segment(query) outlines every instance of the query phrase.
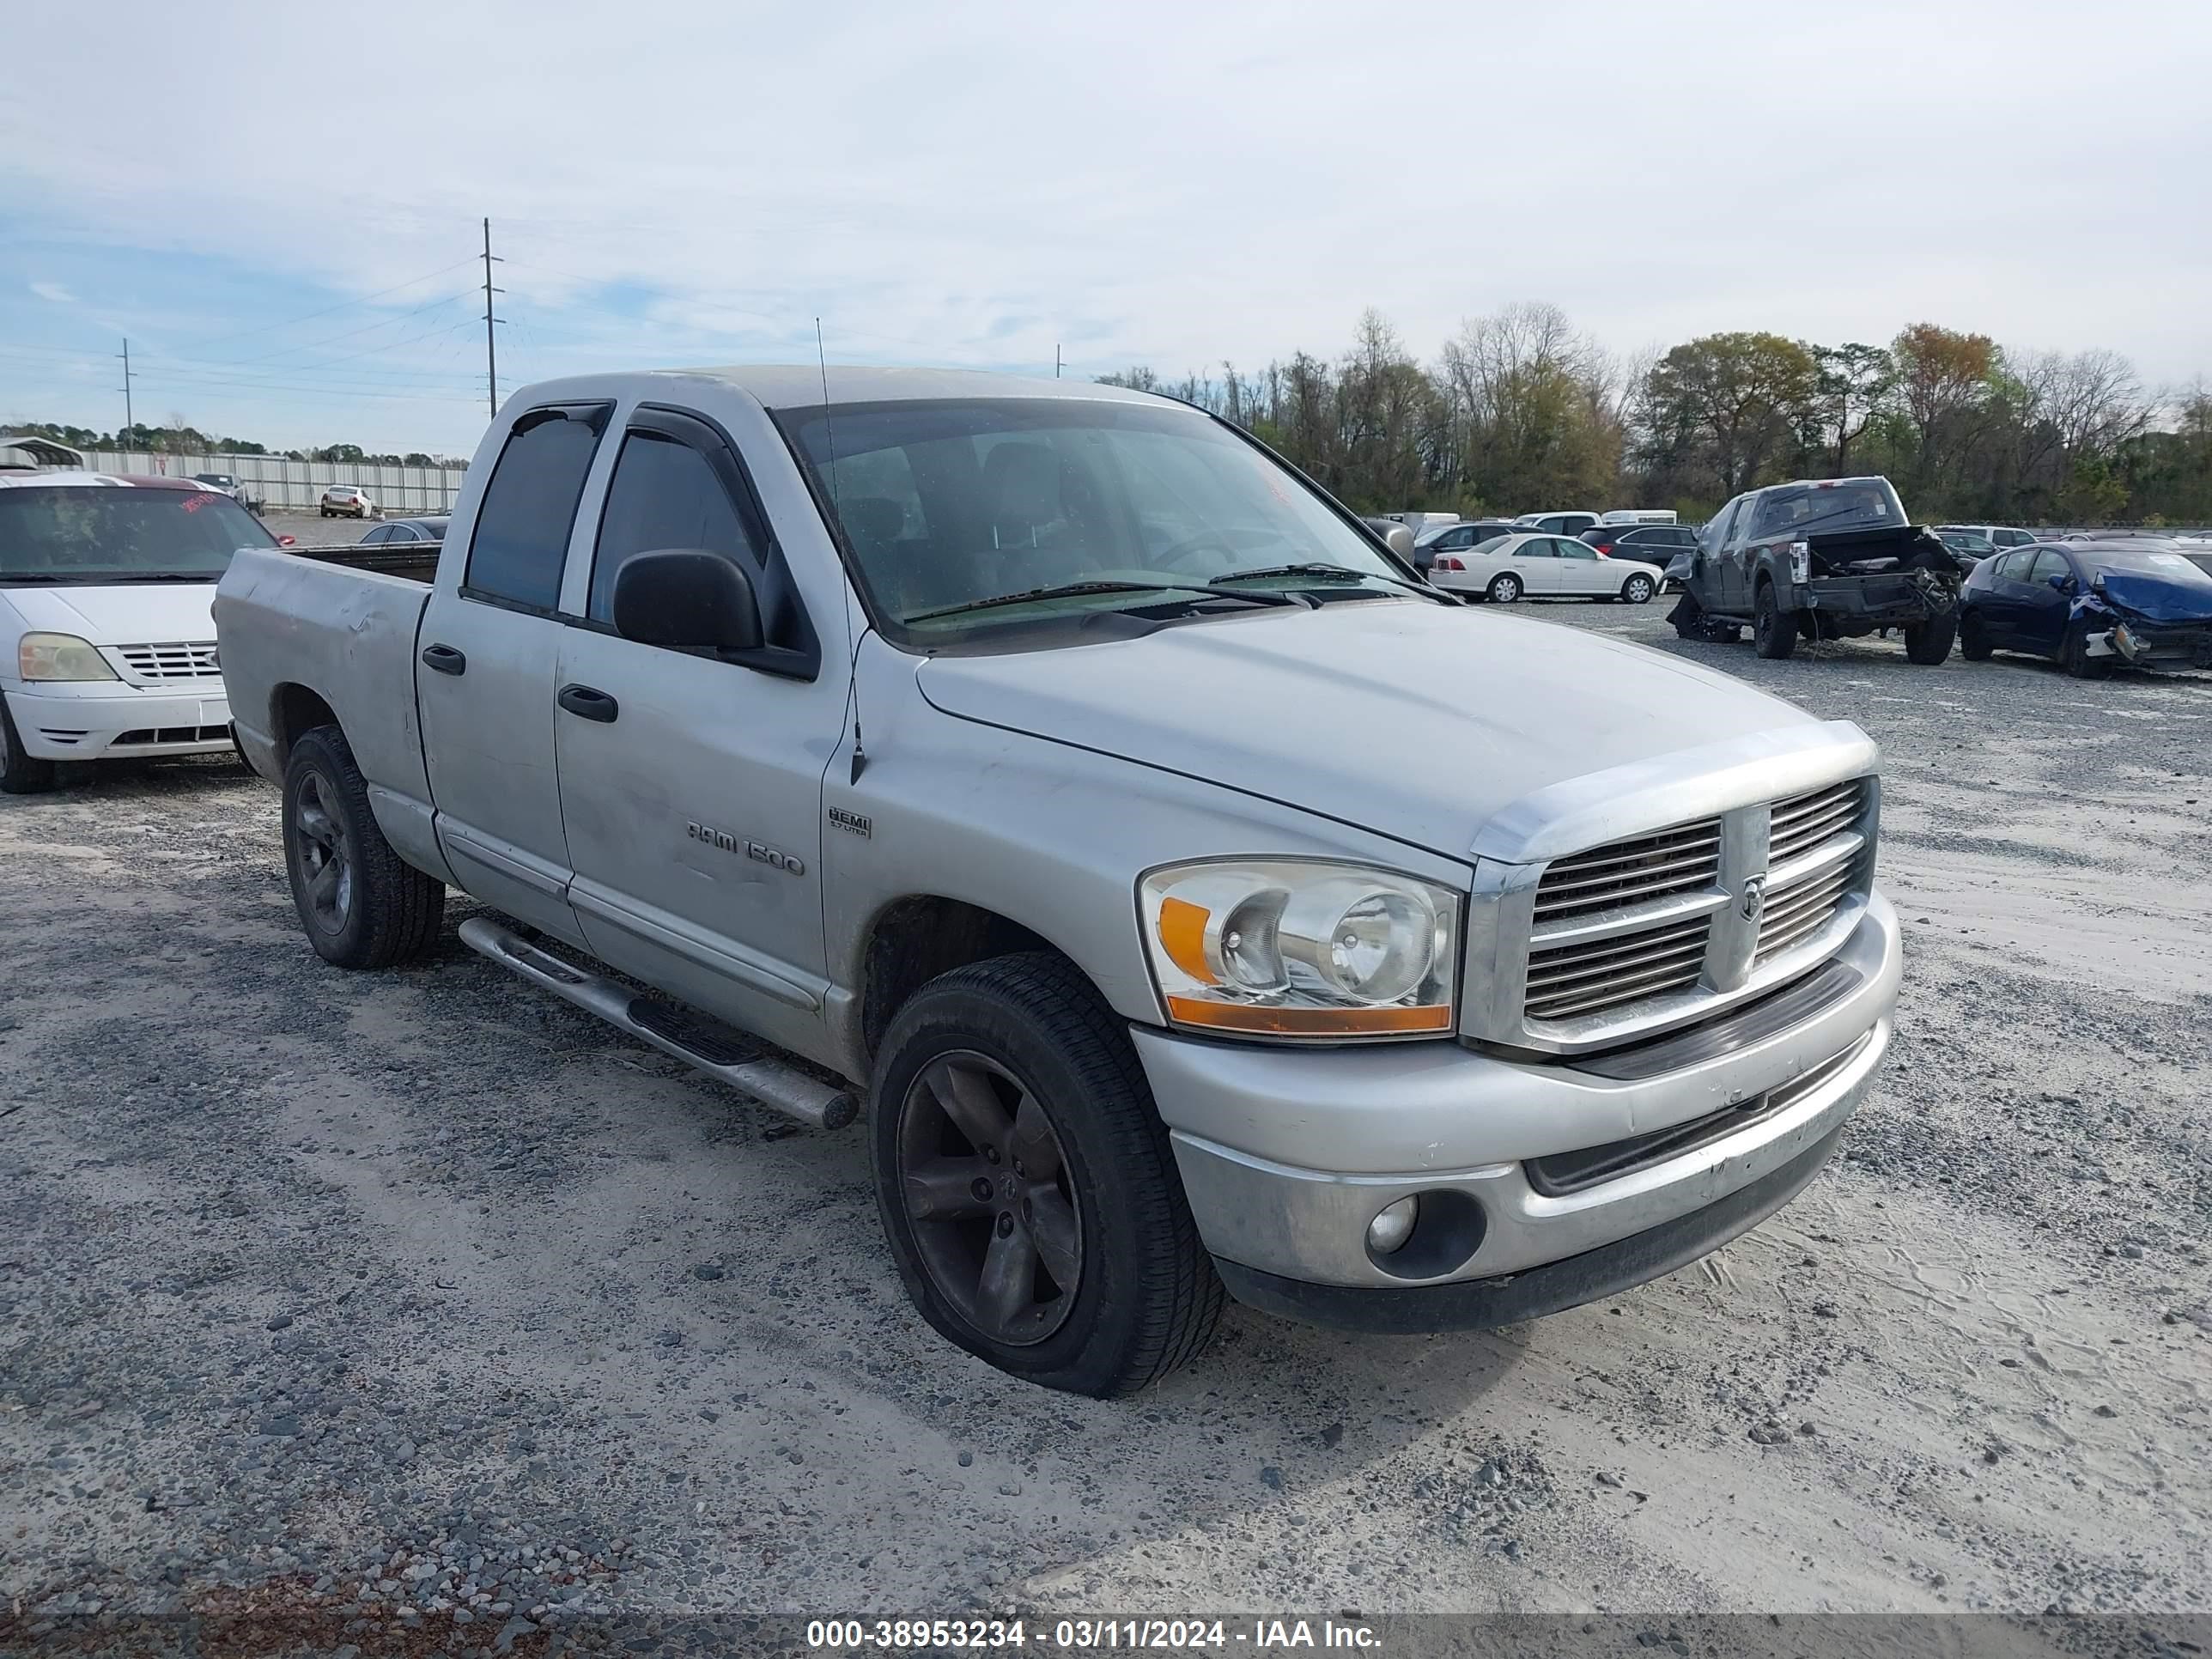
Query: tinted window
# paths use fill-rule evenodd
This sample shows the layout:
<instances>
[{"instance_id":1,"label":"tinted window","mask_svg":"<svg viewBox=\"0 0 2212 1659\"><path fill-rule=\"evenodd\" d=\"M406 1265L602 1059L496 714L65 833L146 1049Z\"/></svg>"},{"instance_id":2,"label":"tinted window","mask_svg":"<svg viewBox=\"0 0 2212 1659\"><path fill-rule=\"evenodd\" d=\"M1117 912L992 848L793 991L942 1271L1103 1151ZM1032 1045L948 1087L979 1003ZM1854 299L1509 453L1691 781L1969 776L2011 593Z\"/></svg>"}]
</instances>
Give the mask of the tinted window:
<instances>
[{"instance_id":1,"label":"tinted window","mask_svg":"<svg viewBox=\"0 0 2212 1659\"><path fill-rule=\"evenodd\" d=\"M380 544L392 539L395 531L392 526L377 526L362 538L359 544L365 546Z\"/></svg>"},{"instance_id":2,"label":"tinted window","mask_svg":"<svg viewBox=\"0 0 2212 1659\"><path fill-rule=\"evenodd\" d=\"M626 435L610 487L595 549L586 615L596 621L611 621L614 581L623 564L641 552L700 549L721 555L739 565L758 589L765 565L763 552L708 459L690 445L648 430L634 430Z\"/></svg>"},{"instance_id":3,"label":"tinted window","mask_svg":"<svg viewBox=\"0 0 2212 1659\"><path fill-rule=\"evenodd\" d=\"M2025 580L2033 582L2043 582L2051 577L2071 574L2065 556L2054 550L2046 549L2034 553L2032 565Z\"/></svg>"},{"instance_id":4,"label":"tinted window","mask_svg":"<svg viewBox=\"0 0 2212 1659\"><path fill-rule=\"evenodd\" d=\"M608 408L533 412L520 418L498 458L477 514L463 584L476 596L489 596L550 612L557 604L568 537Z\"/></svg>"},{"instance_id":5,"label":"tinted window","mask_svg":"<svg viewBox=\"0 0 2212 1659\"><path fill-rule=\"evenodd\" d=\"M1555 538L1553 544L1553 556L1594 561L1599 556L1592 547L1578 540Z\"/></svg>"},{"instance_id":6,"label":"tinted window","mask_svg":"<svg viewBox=\"0 0 2212 1659\"><path fill-rule=\"evenodd\" d=\"M1885 479L1850 480L1838 483L1774 488L1761 493L1748 534L1755 540L1815 532L1838 532L1887 523L1901 524L1905 520L1896 493Z\"/></svg>"},{"instance_id":7,"label":"tinted window","mask_svg":"<svg viewBox=\"0 0 2212 1659\"><path fill-rule=\"evenodd\" d=\"M2014 580L2025 580L2033 556L2032 550L2023 549L2005 555L1994 568L1994 574L2000 579Z\"/></svg>"},{"instance_id":8,"label":"tinted window","mask_svg":"<svg viewBox=\"0 0 2212 1659\"><path fill-rule=\"evenodd\" d=\"M1516 558L1547 558L1555 556L1551 538L1540 536L1532 538L1510 550L1510 556Z\"/></svg>"}]
</instances>

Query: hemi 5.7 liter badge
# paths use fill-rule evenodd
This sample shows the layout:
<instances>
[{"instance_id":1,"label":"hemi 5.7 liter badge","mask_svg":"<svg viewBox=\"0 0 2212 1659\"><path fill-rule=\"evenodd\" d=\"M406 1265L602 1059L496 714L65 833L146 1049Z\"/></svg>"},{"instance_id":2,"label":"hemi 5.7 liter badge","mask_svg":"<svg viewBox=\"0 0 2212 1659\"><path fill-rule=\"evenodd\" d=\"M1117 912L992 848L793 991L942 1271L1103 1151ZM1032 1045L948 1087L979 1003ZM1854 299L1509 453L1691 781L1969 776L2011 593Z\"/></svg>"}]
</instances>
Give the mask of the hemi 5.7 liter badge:
<instances>
[{"instance_id":1,"label":"hemi 5.7 liter badge","mask_svg":"<svg viewBox=\"0 0 2212 1659\"><path fill-rule=\"evenodd\" d=\"M868 817L855 813L842 808L833 806L827 809L828 821L832 827L866 838L872 838L872 819Z\"/></svg>"}]
</instances>

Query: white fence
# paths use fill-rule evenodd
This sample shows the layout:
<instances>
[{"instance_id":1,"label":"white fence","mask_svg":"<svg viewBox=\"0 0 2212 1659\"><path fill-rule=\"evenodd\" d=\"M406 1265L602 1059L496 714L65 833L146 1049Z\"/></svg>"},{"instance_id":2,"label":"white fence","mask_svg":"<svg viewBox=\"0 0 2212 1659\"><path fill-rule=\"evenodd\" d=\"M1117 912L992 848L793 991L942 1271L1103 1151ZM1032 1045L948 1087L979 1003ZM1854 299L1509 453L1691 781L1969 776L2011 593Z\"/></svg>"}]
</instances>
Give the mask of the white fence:
<instances>
[{"instance_id":1,"label":"white fence","mask_svg":"<svg viewBox=\"0 0 2212 1659\"><path fill-rule=\"evenodd\" d=\"M141 452L86 451L85 463L93 471L190 477L199 473L227 473L240 480L251 500L270 509L314 510L322 490L334 483L362 487L388 517L449 513L465 476L465 468L295 461L277 457L224 454L162 454Z\"/></svg>"}]
</instances>

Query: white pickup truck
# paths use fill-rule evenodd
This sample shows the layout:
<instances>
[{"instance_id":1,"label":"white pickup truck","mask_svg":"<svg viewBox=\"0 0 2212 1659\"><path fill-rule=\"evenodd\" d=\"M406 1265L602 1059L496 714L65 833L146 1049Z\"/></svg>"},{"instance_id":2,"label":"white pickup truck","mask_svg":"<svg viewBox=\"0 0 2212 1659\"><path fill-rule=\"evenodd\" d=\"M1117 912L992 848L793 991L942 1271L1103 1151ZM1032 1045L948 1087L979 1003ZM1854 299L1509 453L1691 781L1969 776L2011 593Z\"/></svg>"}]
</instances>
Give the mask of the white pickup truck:
<instances>
[{"instance_id":1,"label":"white pickup truck","mask_svg":"<svg viewBox=\"0 0 2212 1659\"><path fill-rule=\"evenodd\" d=\"M520 392L489 430L438 550L239 556L215 610L242 747L282 793L285 858L307 937L335 964L379 969L434 948L449 886L482 902L460 939L520 976L813 1124L837 1127L863 1108L883 1225L909 1294L945 1336L1016 1376L1097 1395L1141 1388L1201 1348L1228 1293L1260 1308L1346 1329L1422 1332L1506 1322L1602 1297L1695 1260L1784 1203L1828 1158L1887 1047L1900 963L1896 917L1871 884L1880 789L1869 738L1683 661L1543 623L1467 609L1416 580L1360 521L1243 432L1182 404L1116 388L921 371L806 368L592 375Z\"/></svg>"}]
</instances>

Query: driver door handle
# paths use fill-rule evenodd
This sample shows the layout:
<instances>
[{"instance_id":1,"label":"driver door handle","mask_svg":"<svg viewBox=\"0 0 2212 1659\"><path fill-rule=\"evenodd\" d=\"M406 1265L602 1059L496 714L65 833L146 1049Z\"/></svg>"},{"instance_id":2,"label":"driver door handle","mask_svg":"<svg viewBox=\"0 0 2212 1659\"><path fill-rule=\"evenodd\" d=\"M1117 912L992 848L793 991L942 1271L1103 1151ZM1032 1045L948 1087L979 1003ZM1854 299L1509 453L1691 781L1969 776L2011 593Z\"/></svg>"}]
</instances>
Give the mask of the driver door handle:
<instances>
[{"instance_id":1,"label":"driver door handle","mask_svg":"<svg viewBox=\"0 0 2212 1659\"><path fill-rule=\"evenodd\" d=\"M561 688L556 699L562 708L581 718L602 723L613 723L618 716L618 705L616 699L593 688L573 684Z\"/></svg>"}]
</instances>

